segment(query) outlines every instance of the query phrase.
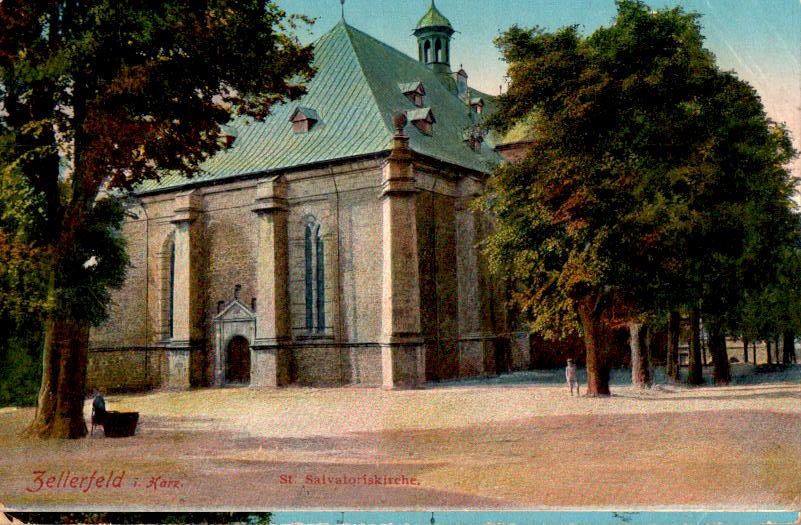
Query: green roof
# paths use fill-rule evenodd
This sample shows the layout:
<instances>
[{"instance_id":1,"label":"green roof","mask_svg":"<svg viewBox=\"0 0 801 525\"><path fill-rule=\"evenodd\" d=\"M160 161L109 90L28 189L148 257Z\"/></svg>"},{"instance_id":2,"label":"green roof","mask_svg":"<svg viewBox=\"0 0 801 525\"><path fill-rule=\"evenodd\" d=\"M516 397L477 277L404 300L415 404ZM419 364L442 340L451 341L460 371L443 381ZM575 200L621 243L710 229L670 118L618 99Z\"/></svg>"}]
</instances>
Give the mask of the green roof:
<instances>
[{"instance_id":1,"label":"green roof","mask_svg":"<svg viewBox=\"0 0 801 525\"><path fill-rule=\"evenodd\" d=\"M237 132L232 148L221 151L201 165L201 171L190 179L174 174L164 175L160 181L145 181L139 191L157 191L207 181L216 181L239 176L271 173L309 165L383 153L390 151L394 130L391 117L394 112L417 109L402 91L401 84L422 82L425 90L424 104L437 116L432 135L426 135L409 123L403 131L409 136L409 147L417 153L469 169L487 173L502 158L490 146L478 154L462 141L462 130L475 125L492 110L491 97L483 94L485 105L483 115L477 115L428 68L414 59L341 21L314 44L316 75L309 83L307 94L298 100L274 106L269 116L261 123L239 117L229 123ZM320 120L306 133L294 133L289 118L298 108L313 111Z\"/></svg>"},{"instance_id":2,"label":"green roof","mask_svg":"<svg viewBox=\"0 0 801 525\"><path fill-rule=\"evenodd\" d=\"M433 0L432 1L430 8L418 22L417 29L421 29L425 27L452 27L449 20L436 8Z\"/></svg>"}]
</instances>

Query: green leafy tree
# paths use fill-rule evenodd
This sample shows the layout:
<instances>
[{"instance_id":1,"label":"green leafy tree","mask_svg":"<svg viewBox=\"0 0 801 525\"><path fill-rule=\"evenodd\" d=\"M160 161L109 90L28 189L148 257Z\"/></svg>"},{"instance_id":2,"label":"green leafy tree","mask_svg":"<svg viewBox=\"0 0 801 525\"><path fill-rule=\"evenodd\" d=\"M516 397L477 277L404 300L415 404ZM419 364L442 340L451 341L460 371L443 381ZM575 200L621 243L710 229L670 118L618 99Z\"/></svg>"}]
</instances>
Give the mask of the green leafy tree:
<instances>
[{"instance_id":1,"label":"green leafy tree","mask_svg":"<svg viewBox=\"0 0 801 525\"><path fill-rule=\"evenodd\" d=\"M109 189L129 190L144 179L158 178L160 173L171 172L192 176L207 157L224 147L221 127L235 115L264 118L272 104L304 94L304 81L311 77L312 48L301 46L293 34L296 18L288 16L270 1L225 0L144 2L74 1L25 2L5 0L0 7L0 101L0 133L7 138L13 155L4 163L13 164L41 205L41 226L32 240L45 252L46 311L42 382L38 400L39 409L30 431L44 437L81 437L87 433L82 411L89 328L105 317L110 289L123 283L126 260L123 244L116 233L123 218L122 206L109 196Z\"/></svg>"},{"instance_id":2,"label":"green leafy tree","mask_svg":"<svg viewBox=\"0 0 801 525\"><path fill-rule=\"evenodd\" d=\"M801 333L801 249L779 248L774 255L778 266L774 283L760 290L746 292L741 300L741 318L738 328L745 338L752 340L775 339L778 334L782 334L782 362L789 365L795 354L794 344L795 334Z\"/></svg>"},{"instance_id":3,"label":"green leafy tree","mask_svg":"<svg viewBox=\"0 0 801 525\"><path fill-rule=\"evenodd\" d=\"M709 336L709 347L714 367L714 381L719 384L730 383L729 361L725 343L725 333L737 333L742 323L744 297L760 295L783 281L783 289L791 295L800 292L781 272L792 272L792 255L798 242L799 222L791 197L794 189L786 164L795 154L786 131L767 117L758 95L753 88L730 73L718 73L712 86L714 91L701 110L708 127L708 139L703 145L699 171L705 176L703 192L688 191L685 195L697 225L689 232L687 246L688 271L686 284L701 311ZM777 321L781 313L774 309L770 314ZM689 377L700 375L700 369Z\"/></svg>"},{"instance_id":4,"label":"green leafy tree","mask_svg":"<svg viewBox=\"0 0 801 525\"><path fill-rule=\"evenodd\" d=\"M514 299L529 316L533 330L550 334L581 330L586 344L589 395L608 395L608 366L605 360L605 334L613 327L628 324L639 366L634 372L635 383L647 383L647 363L638 336L642 324L671 315L675 323L677 309L689 311L699 320L702 307L719 345L725 326L736 316L738 292L765 284L746 275L772 241L784 242L785 224L793 223L788 196L791 189L782 165L792 153L781 130L766 119L751 87L728 73L719 72L712 55L704 48L697 15L677 9L654 11L638 0L619 0L616 21L585 38L573 26L550 33L512 27L496 41L509 65L510 89L498 99L500 108L490 123L502 132L521 122L530 122L533 144L522 162L502 165L490 180L490 194L481 201L498 216L496 231L488 238L486 249L492 267L515 282ZM764 235L779 223L782 235Z\"/></svg>"},{"instance_id":5,"label":"green leafy tree","mask_svg":"<svg viewBox=\"0 0 801 525\"><path fill-rule=\"evenodd\" d=\"M682 210L673 199L672 187L691 177L686 160L694 150L699 124L693 103L715 71L712 56L704 50L696 16L676 9L654 12L639 1L619 1L616 22L584 39L573 26L550 33L513 27L497 40L509 66L511 87L500 99L500 110L491 122L502 130L524 119L534 120L534 143L523 162L501 166L492 179L488 202L498 218L498 228L488 242L487 251L493 268L513 276L518 288L515 297L530 316L533 330L565 332L580 327L584 337L587 357L588 395L608 395L608 366L604 357L604 336L612 326L643 322L684 264L669 244L683 221Z\"/></svg>"},{"instance_id":6,"label":"green leafy tree","mask_svg":"<svg viewBox=\"0 0 801 525\"><path fill-rule=\"evenodd\" d=\"M36 393L41 377L42 314L46 300L46 281L44 267L44 252L32 240L32 235L36 228L39 204L18 167L12 162L14 150L10 147L13 143L9 136L0 134L0 332L5 336L0 339L0 405L31 405L35 403Z\"/></svg>"}]
</instances>

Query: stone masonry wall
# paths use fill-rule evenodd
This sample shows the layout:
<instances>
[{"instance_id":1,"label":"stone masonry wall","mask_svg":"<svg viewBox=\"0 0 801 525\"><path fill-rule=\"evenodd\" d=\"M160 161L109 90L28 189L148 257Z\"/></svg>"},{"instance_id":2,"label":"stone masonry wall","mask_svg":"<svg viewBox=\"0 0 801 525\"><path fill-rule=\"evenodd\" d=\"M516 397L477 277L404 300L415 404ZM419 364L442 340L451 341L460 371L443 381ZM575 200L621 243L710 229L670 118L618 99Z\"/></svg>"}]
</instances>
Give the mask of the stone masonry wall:
<instances>
[{"instance_id":1,"label":"stone masonry wall","mask_svg":"<svg viewBox=\"0 0 801 525\"><path fill-rule=\"evenodd\" d=\"M428 380L450 379L458 377L458 329L456 255L454 206L454 197L437 193L426 189L417 194L417 219L418 231L421 317L421 326L426 352L426 375Z\"/></svg>"},{"instance_id":2,"label":"stone masonry wall","mask_svg":"<svg viewBox=\"0 0 801 525\"><path fill-rule=\"evenodd\" d=\"M166 356L163 350L143 347L133 347L108 350L97 349L89 353L86 386L87 395L97 388L110 392L135 391L146 390L159 387L165 383L167 370Z\"/></svg>"},{"instance_id":3,"label":"stone masonry wall","mask_svg":"<svg viewBox=\"0 0 801 525\"><path fill-rule=\"evenodd\" d=\"M381 385L381 322L382 244L381 159L374 159L331 167L287 173L289 286L289 305L292 341L288 344L290 382L305 385ZM113 294L109 320L91 334L88 387L101 386L110 389L137 389L167 385L168 361L161 349L169 344L169 253L175 227L173 223L176 192L143 196L143 204L130 209L138 216L127 221L123 229L132 261L124 287ZM426 368L428 380L447 379L465 375L461 340L477 335L460 333L463 276L458 278L460 251L474 249L457 243L462 226L456 203L458 196L454 175L427 168L418 172L417 217L421 304L421 327L426 347ZM253 179L197 188L203 206L197 217L201 230L192 257L193 271L200 283L202 349L192 355L193 385L211 385L214 371L213 322L219 303L227 304L233 297L236 284L240 286L239 300L250 307L256 294L257 216L252 212L259 180ZM305 274L304 229L309 220L319 224L324 246L325 327L308 332L305 325ZM490 323L490 305L484 303L471 330L479 332ZM470 301L486 302L486 292L474 291L479 296ZM476 341L479 361L483 343ZM135 348L150 345L148 352ZM479 263L477 273L486 271Z\"/></svg>"},{"instance_id":4,"label":"stone masonry wall","mask_svg":"<svg viewBox=\"0 0 801 525\"><path fill-rule=\"evenodd\" d=\"M97 328L92 330L92 338L93 346L116 346L124 344L130 346L144 346L147 341L147 331L145 326L147 290L145 285L146 271L146 254L147 222L140 206L130 210L137 215L137 219L127 219L123 226L122 233L127 242L127 250L130 260L126 275L126 281L120 290L113 291L106 320ZM98 264L104 264L101 259Z\"/></svg>"}]
</instances>

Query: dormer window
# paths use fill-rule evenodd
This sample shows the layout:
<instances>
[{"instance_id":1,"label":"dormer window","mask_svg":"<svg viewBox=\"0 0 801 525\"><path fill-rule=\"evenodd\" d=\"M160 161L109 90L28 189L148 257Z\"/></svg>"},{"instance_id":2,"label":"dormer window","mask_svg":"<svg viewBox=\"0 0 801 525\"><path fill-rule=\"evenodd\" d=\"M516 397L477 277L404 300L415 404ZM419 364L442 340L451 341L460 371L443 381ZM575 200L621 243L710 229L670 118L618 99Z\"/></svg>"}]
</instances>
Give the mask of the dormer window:
<instances>
[{"instance_id":1,"label":"dormer window","mask_svg":"<svg viewBox=\"0 0 801 525\"><path fill-rule=\"evenodd\" d=\"M237 137L238 133L235 127L225 125L220 125L220 134L219 141L222 146L226 148L230 148L233 144Z\"/></svg>"},{"instance_id":2,"label":"dormer window","mask_svg":"<svg viewBox=\"0 0 801 525\"><path fill-rule=\"evenodd\" d=\"M474 97L470 99L470 107L473 112L480 114L482 113L484 103L482 98L478 97Z\"/></svg>"},{"instance_id":3,"label":"dormer window","mask_svg":"<svg viewBox=\"0 0 801 525\"><path fill-rule=\"evenodd\" d=\"M295 134L305 133L311 130L311 128L320 120L316 111L310 108L298 106L294 111L288 120L292 123L293 130Z\"/></svg>"},{"instance_id":4,"label":"dormer window","mask_svg":"<svg viewBox=\"0 0 801 525\"><path fill-rule=\"evenodd\" d=\"M406 112L407 118L413 124L423 133L430 136L433 132L433 125L436 121L430 107L429 107L410 110Z\"/></svg>"},{"instance_id":5,"label":"dormer window","mask_svg":"<svg viewBox=\"0 0 801 525\"><path fill-rule=\"evenodd\" d=\"M408 83L403 83L399 84L399 87L406 97L417 107L422 107L423 103L423 98L425 95L425 91L422 82L412 82Z\"/></svg>"},{"instance_id":6,"label":"dormer window","mask_svg":"<svg viewBox=\"0 0 801 525\"><path fill-rule=\"evenodd\" d=\"M473 151L480 154L481 152L481 145L484 139L484 133L482 129L478 128L474 128L463 131L463 139L469 146Z\"/></svg>"}]
</instances>

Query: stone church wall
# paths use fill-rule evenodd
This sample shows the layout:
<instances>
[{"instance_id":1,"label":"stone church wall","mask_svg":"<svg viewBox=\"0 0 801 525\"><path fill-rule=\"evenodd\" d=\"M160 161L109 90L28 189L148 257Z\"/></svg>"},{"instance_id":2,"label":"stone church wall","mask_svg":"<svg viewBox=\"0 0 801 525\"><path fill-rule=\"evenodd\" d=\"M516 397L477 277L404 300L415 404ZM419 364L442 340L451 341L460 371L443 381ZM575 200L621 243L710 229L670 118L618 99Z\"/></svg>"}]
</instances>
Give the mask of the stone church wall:
<instances>
[{"instance_id":1,"label":"stone church wall","mask_svg":"<svg viewBox=\"0 0 801 525\"><path fill-rule=\"evenodd\" d=\"M92 393L95 388L101 388L106 392L118 392L147 390L159 387L167 383L167 358L163 350L143 347L123 347L119 348L96 350L89 353L86 383L86 394Z\"/></svg>"},{"instance_id":2,"label":"stone church wall","mask_svg":"<svg viewBox=\"0 0 801 525\"><path fill-rule=\"evenodd\" d=\"M123 226L122 235L126 240L130 263L127 270L126 281L121 289L113 292L108 311L108 317L92 334L93 346L104 347L115 347L120 345L143 346L148 342L145 326L147 293L146 286L146 244L147 223L140 207L130 210L137 214L138 218L127 220ZM104 264L101 259L98 264Z\"/></svg>"},{"instance_id":3,"label":"stone church wall","mask_svg":"<svg viewBox=\"0 0 801 525\"><path fill-rule=\"evenodd\" d=\"M443 180L422 178L423 187L416 200L417 224L418 231L421 317L421 327L426 353L426 380L439 380L459 377L458 318L458 295L454 204L455 200L453 184Z\"/></svg>"},{"instance_id":4,"label":"stone church wall","mask_svg":"<svg viewBox=\"0 0 801 525\"><path fill-rule=\"evenodd\" d=\"M289 227L289 288L293 343L290 371L291 381L304 385L381 384L380 350L377 343L381 325L381 212L379 196L380 171L376 162L364 162L329 170L323 169L290 177L288 200L290 204ZM308 331L305 326L305 228L308 223L318 224L324 245L325 271L325 330Z\"/></svg>"},{"instance_id":5,"label":"stone church wall","mask_svg":"<svg viewBox=\"0 0 801 525\"><path fill-rule=\"evenodd\" d=\"M237 285L239 301L259 313L263 306L252 302L257 295L258 217L253 211L260 180L243 180L195 189L190 201L195 207L191 238L194 317L193 340L197 348L185 354L176 354L169 340L169 256L176 233L176 208L186 190L141 197L144 203L130 208L133 215L123 228L132 262L124 288L114 293L108 321L92 331L88 383L116 390L174 386L207 386L215 383L214 318L220 307L232 301ZM284 367L288 382L303 385L382 385L382 235L381 158L286 174L288 284L290 340L283 344ZM479 189L464 188L454 175L424 166L416 172L418 193L415 198L418 241L421 327L426 357L426 379L436 380L495 373L495 336L499 331L498 302L475 247L486 225L465 205ZM324 253L325 327L306 329L305 272L305 227L311 223L318 225ZM261 353L255 352L251 366L261 366ZM184 367L186 371L178 373L170 368ZM521 359L514 359L515 368L521 367ZM175 375L185 377L176 383Z\"/></svg>"}]
</instances>

